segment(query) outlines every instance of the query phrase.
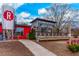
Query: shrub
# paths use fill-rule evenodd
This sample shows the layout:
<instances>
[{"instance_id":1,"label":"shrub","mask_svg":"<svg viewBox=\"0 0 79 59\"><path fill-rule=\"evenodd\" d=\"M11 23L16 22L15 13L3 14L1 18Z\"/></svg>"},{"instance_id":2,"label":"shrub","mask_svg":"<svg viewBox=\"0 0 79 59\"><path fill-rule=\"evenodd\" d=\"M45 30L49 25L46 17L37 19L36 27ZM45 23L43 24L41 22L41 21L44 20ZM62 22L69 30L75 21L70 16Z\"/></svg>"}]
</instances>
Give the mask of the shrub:
<instances>
[{"instance_id":1,"label":"shrub","mask_svg":"<svg viewBox=\"0 0 79 59\"><path fill-rule=\"evenodd\" d=\"M79 45L70 45L69 44L68 49L73 52L78 52L79 50Z\"/></svg>"},{"instance_id":2,"label":"shrub","mask_svg":"<svg viewBox=\"0 0 79 59\"><path fill-rule=\"evenodd\" d=\"M36 39L35 34L35 30L32 29L28 36L29 39Z\"/></svg>"},{"instance_id":3,"label":"shrub","mask_svg":"<svg viewBox=\"0 0 79 59\"><path fill-rule=\"evenodd\" d=\"M77 39L78 40L73 39L75 40L67 41L67 46L70 51L75 52L79 52L79 40Z\"/></svg>"}]
</instances>

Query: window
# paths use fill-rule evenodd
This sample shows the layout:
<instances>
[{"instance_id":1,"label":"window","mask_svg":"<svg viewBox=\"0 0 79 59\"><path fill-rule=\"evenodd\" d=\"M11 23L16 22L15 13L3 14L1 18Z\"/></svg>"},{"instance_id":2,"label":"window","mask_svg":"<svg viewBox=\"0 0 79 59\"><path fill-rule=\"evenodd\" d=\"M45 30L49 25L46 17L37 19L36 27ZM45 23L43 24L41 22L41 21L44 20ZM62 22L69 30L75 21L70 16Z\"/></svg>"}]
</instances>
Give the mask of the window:
<instances>
[{"instance_id":1,"label":"window","mask_svg":"<svg viewBox=\"0 0 79 59\"><path fill-rule=\"evenodd\" d=\"M45 33L46 31L47 33L47 28L41 28L41 32Z\"/></svg>"},{"instance_id":2,"label":"window","mask_svg":"<svg viewBox=\"0 0 79 59\"><path fill-rule=\"evenodd\" d=\"M17 35L21 35L22 37L23 34L23 30L25 29L21 28L16 28L15 33L16 37Z\"/></svg>"}]
</instances>

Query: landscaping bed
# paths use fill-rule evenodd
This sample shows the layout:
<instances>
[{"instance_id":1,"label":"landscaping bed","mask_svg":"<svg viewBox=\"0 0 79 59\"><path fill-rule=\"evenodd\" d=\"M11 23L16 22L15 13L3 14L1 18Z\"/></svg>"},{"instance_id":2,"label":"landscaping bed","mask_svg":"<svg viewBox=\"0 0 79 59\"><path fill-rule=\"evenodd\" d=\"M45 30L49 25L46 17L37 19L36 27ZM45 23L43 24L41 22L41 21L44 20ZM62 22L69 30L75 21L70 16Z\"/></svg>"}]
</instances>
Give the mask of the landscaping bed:
<instances>
[{"instance_id":1,"label":"landscaping bed","mask_svg":"<svg viewBox=\"0 0 79 59\"><path fill-rule=\"evenodd\" d=\"M33 54L27 49L29 48L26 48L23 44L18 41L11 41L7 42L0 42L0 56L33 56Z\"/></svg>"},{"instance_id":2,"label":"landscaping bed","mask_svg":"<svg viewBox=\"0 0 79 59\"><path fill-rule=\"evenodd\" d=\"M79 56L79 52L74 52L76 53L71 52L67 47L67 45L66 40L64 41L42 41L37 44L39 44L46 48L50 51L54 53L59 56Z\"/></svg>"}]
</instances>

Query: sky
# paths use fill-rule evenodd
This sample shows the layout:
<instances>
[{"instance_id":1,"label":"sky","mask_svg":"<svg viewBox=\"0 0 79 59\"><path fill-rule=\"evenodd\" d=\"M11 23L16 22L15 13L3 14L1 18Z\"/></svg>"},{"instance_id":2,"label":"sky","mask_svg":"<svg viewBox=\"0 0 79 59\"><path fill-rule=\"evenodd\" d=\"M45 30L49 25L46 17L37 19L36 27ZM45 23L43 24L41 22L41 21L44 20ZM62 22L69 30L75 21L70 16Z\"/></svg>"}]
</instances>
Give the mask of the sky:
<instances>
[{"instance_id":1,"label":"sky","mask_svg":"<svg viewBox=\"0 0 79 59\"><path fill-rule=\"evenodd\" d=\"M46 11L45 8L50 8L52 6L52 3L25 3L20 6L16 9L16 14L22 14L23 15L24 14L25 15L25 18L30 18L30 17L37 17L37 16L41 16L42 14L46 13ZM70 4L71 9L79 9L79 3ZM23 17L24 17L24 16Z\"/></svg>"},{"instance_id":2,"label":"sky","mask_svg":"<svg viewBox=\"0 0 79 59\"><path fill-rule=\"evenodd\" d=\"M44 8L46 8L52 5L49 3L24 3L24 4L17 8L16 11L18 13L24 12L29 13L34 16L37 16L38 14L38 10Z\"/></svg>"},{"instance_id":3,"label":"sky","mask_svg":"<svg viewBox=\"0 0 79 59\"><path fill-rule=\"evenodd\" d=\"M70 4L71 6L71 8L75 9L79 9L79 3L74 3Z\"/></svg>"},{"instance_id":4,"label":"sky","mask_svg":"<svg viewBox=\"0 0 79 59\"><path fill-rule=\"evenodd\" d=\"M38 16L39 15L38 10L45 8L51 7L52 5L52 3L25 3L23 4L19 7L16 9L16 13L19 13L24 12L29 13L33 16ZM75 9L79 9L79 3L74 3L69 5L72 7L70 8Z\"/></svg>"},{"instance_id":5,"label":"sky","mask_svg":"<svg viewBox=\"0 0 79 59\"><path fill-rule=\"evenodd\" d=\"M22 16L23 18L21 19L24 19L24 23L27 19L27 22L29 22L33 20L35 18L40 16L40 18L42 14L46 13L46 9L44 8L50 8L52 5L52 3L25 3L21 5L17 8L16 9L16 14L20 15L20 17ZM73 9L79 9L79 3L75 3L73 4L69 4L72 10ZM22 18L20 18L18 18L20 19ZM21 21L22 21L23 20L21 20Z\"/></svg>"},{"instance_id":6,"label":"sky","mask_svg":"<svg viewBox=\"0 0 79 59\"><path fill-rule=\"evenodd\" d=\"M19 6L16 10L16 14L17 14L23 17L22 19L23 19L27 19L25 20L24 21L28 20L26 21L29 22L36 18L37 17L42 16L40 15L46 13L46 9L44 8L47 8L51 6L51 3L24 3L23 5Z\"/></svg>"},{"instance_id":7,"label":"sky","mask_svg":"<svg viewBox=\"0 0 79 59\"><path fill-rule=\"evenodd\" d=\"M52 3L12 3L14 4L9 3L9 5L13 6L16 10L15 13L17 16L17 22L26 22L27 23L31 21L35 18L37 17L41 17L42 14L46 13L46 9L44 8L50 8L52 5ZM79 9L79 3L71 3L73 4L69 4L71 8L72 9L76 9L74 10ZM2 5L1 3L0 6Z\"/></svg>"},{"instance_id":8,"label":"sky","mask_svg":"<svg viewBox=\"0 0 79 59\"><path fill-rule=\"evenodd\" d=\"M22 15L20 16L27 18L30 16L31 17L35 17L39 16L44 13L46 12L45 8L48 8L52 6L52 3L12 3L14 4L9 3L9 5L11 5L16 9L15 13L18 15ZM79 3L74 3L70 4L71 8L74 9L79 9ZM1 3L0 5L2 5Z\"/></svg>"}]
</instances>

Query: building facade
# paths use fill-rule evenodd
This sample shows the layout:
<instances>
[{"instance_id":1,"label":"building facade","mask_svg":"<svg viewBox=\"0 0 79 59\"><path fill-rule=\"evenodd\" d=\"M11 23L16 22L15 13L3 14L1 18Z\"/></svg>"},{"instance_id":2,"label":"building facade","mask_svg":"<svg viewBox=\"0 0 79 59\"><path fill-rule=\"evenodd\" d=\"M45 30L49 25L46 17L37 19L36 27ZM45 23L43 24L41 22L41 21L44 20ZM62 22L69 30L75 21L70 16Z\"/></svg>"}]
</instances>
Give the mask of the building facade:
<instances>
[{"instance_id":1,"label":"building facade","mask_svg":"<svg viewBox=\"0 0 79 59\"><path fill-rule=\"evenodd\" d=\"M13 38L14 39L18 40L16 39L21 40L23 39L24 40L28 39L28 34L30 33L31 29L31 27L27 25L21 25L23 24L19 25L21 24L15 24L13 31L14 29ZM3 33L2 24L0 22L0 40L3 40ZM5 37L7 38L7 36ZM6 40L7 40L8 39L6 39ZM10 38L10 40L11 40L11 39Z\"/></svg>"},{"instance_id":2,"label":"building facade","mask_svg":"<svg viewBox=\"0 0 79 59\"><path fill-rule=\"evenodd\" d=\"M35 29L36 35L39 36L53 36L53 32L51 31L53 31L53 27L56 22L43 19L39 18L34 19L32 22L31 22L33 30L34 29Z\"/></svg>"}]
</instances>

